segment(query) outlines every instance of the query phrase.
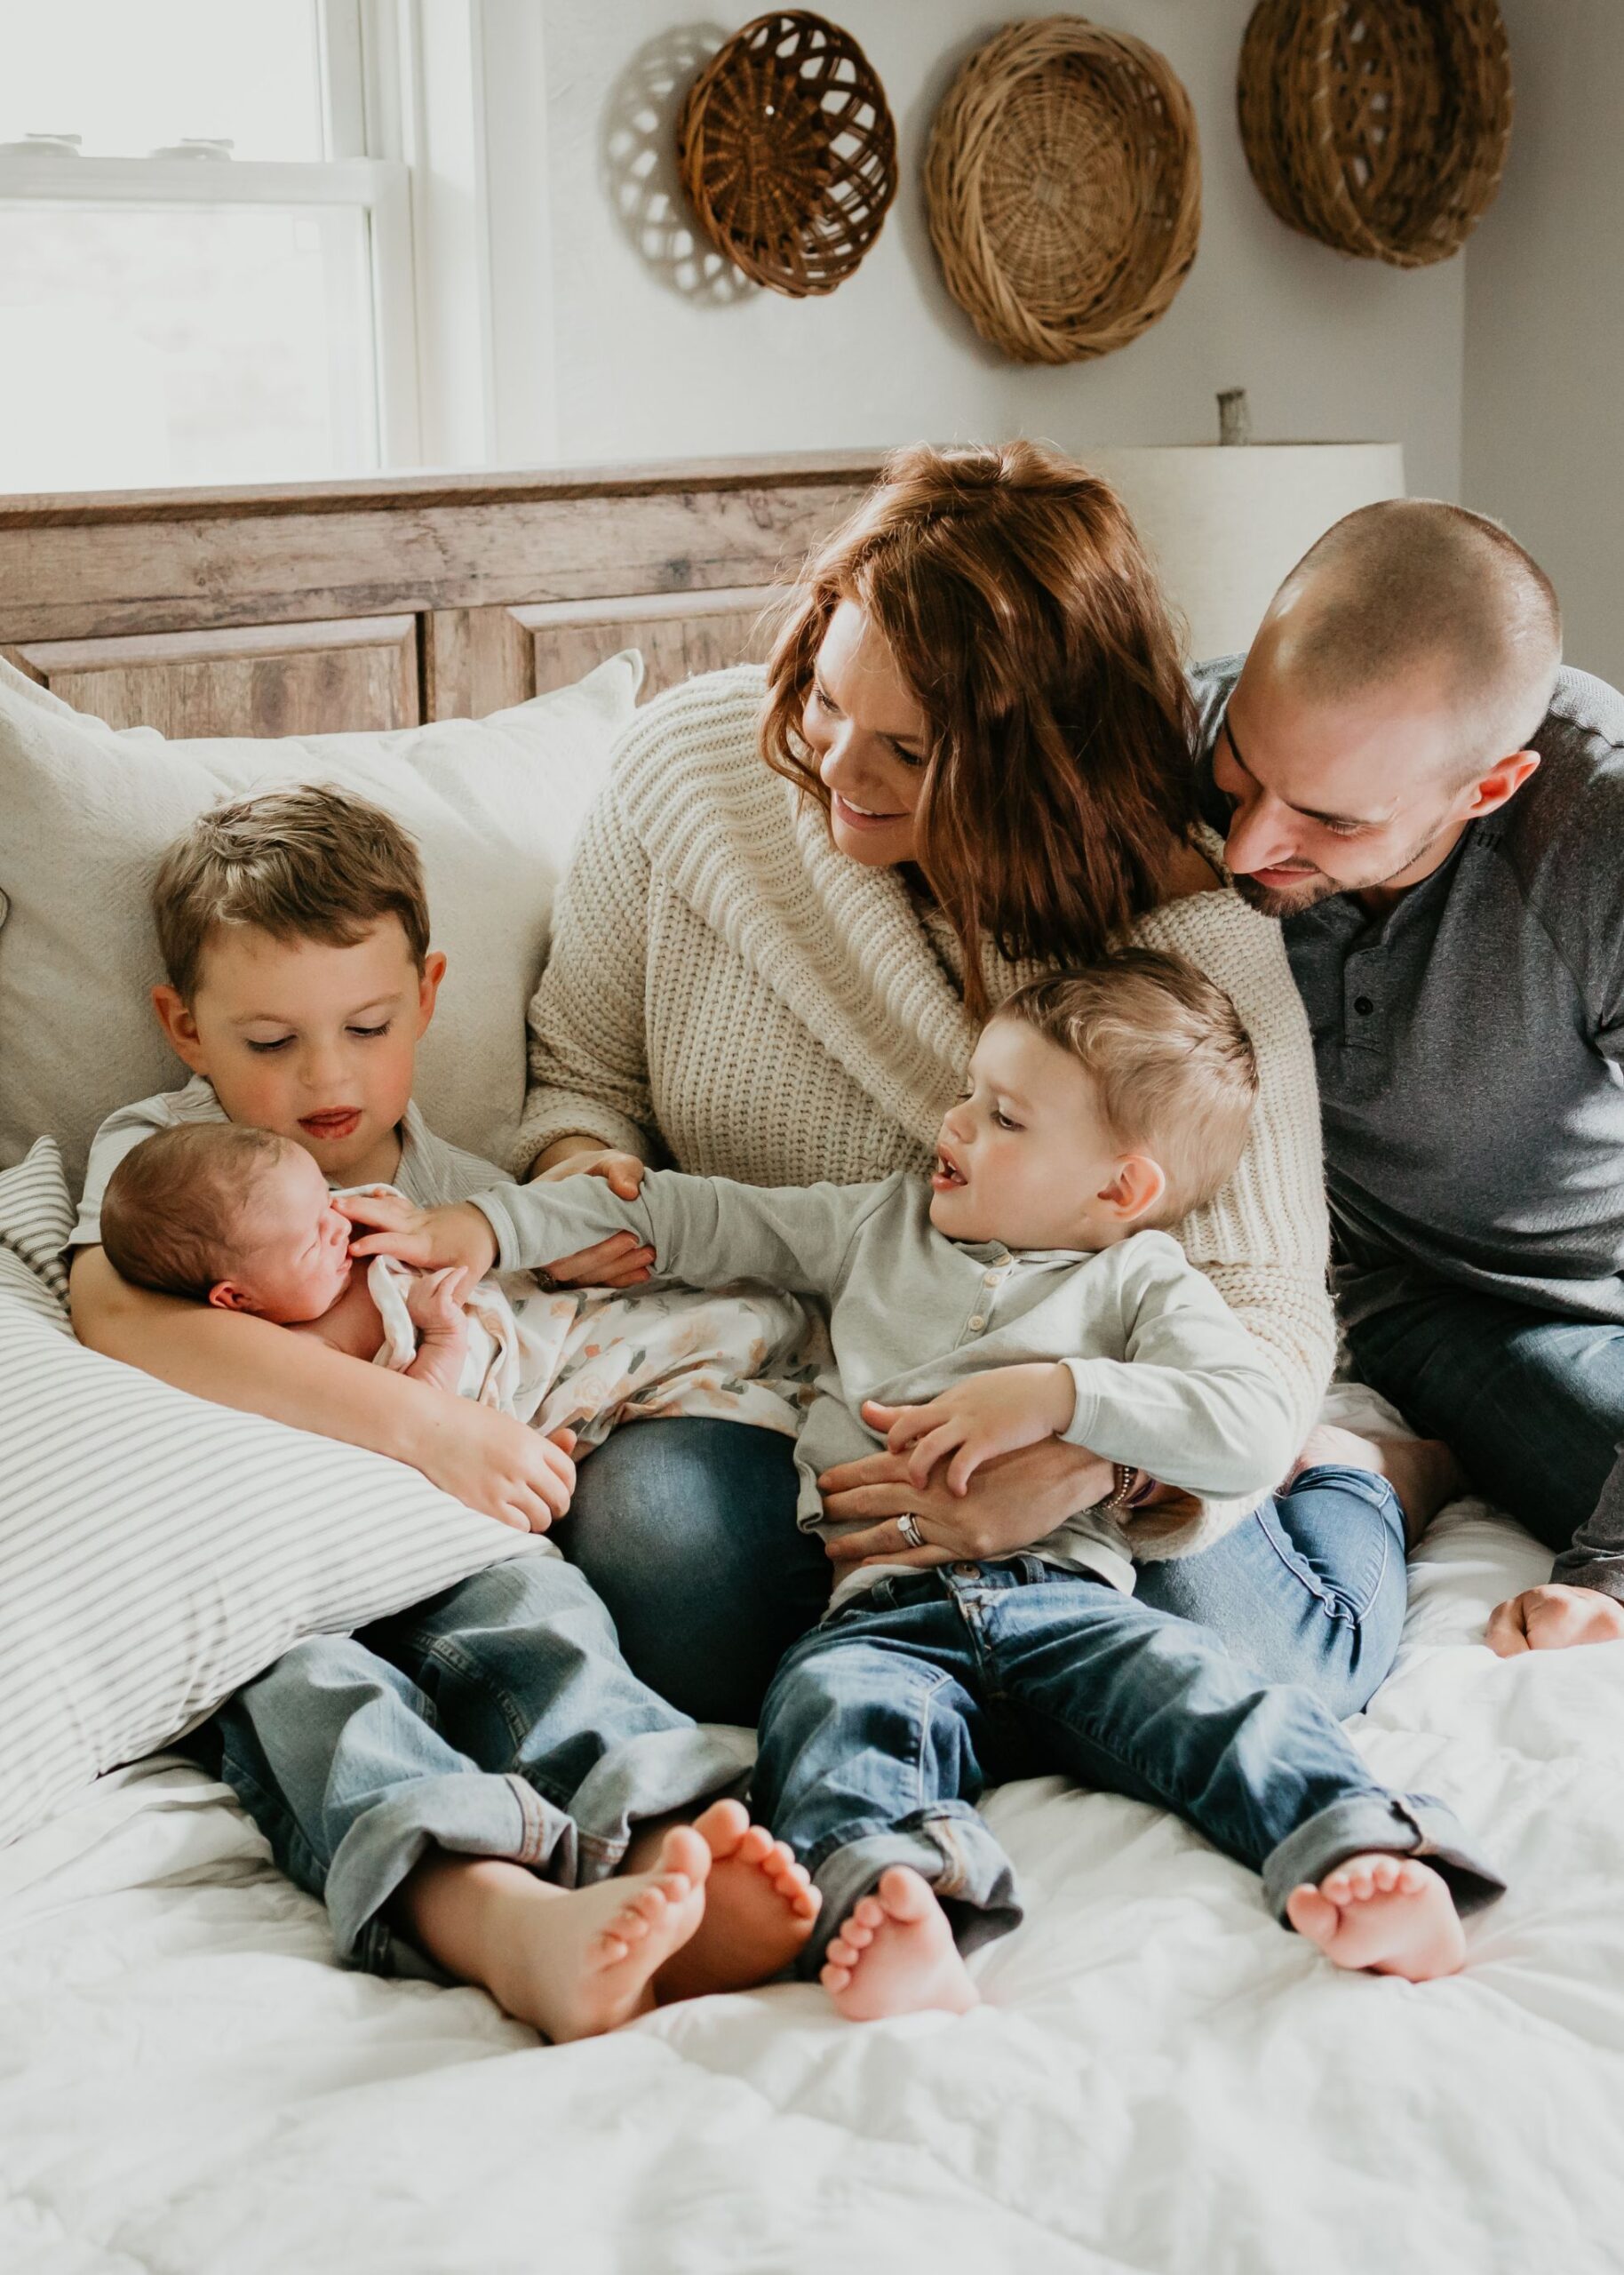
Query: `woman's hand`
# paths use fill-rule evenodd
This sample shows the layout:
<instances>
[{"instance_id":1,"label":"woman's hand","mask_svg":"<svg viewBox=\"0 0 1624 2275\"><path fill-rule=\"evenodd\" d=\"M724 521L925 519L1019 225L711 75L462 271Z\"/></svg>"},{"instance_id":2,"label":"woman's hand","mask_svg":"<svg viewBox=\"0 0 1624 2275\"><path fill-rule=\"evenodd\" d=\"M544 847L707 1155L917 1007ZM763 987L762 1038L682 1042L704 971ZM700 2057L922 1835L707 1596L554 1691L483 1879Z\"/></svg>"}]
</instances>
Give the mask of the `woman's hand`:
<instances>
[{"instance_id":1,"label":"woman's hand","mask_svg":"<svg viewBox=\"0 0 1624 2275\"><path fill-rule=\"evenodd\" d=\"M962 1498L935 1482L921 1488L912 1483L907 1457L883 1450L829 1470L819 1480L825 1515L835 1521L864 1523L864 1529L828 1542L828 1553L834 1561L851 1564L880 1557L891 1563L925 1564L1002 1555L1030 1547L1056 1529L1066 1517L1110 1496L1114 1480L1112 1465L1087 1450L1052 1439L990 1461L978 1473ZM904 1541L896 1520L910 1513L927 1545L916 1551Z\"/></svg>"},{"instance_id":2,"label":"woman's hand","mask_svg":"<svg viewBox=\"0 0 1624 2275\"><path fill-rule=\"evenodd\" d=\"M623 1288L648 1281L656 1259L654 1250L640 1244L631 1232L622 1232L549 1265L548 1277L555 1285ZM640 1193L645 1165L633 1155L609 1148L582 1148L532 1171L531 1181L556 1181L582 1172L601 1177L620 1199L634 1200Z\"/></svg>"}]
</instances>

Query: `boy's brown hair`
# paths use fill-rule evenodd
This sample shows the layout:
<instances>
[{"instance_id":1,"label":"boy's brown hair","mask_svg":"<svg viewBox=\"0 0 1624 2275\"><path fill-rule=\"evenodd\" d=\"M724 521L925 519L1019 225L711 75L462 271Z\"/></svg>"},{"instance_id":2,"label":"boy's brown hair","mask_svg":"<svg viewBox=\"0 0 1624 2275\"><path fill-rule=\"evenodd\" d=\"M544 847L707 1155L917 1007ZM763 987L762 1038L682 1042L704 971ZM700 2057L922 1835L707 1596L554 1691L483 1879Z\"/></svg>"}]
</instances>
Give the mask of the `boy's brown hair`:
<instances>
[{"instance_id":1,"label":"boy's brown hair","mask_svg":"<svg viewBox=\"0 0 1624 2275\"><path fill-rule=\"evenodd\" d=\"M420 974L430 946L427 903L420 861L410 836L387 814L369 802L331 787L309 786L269 792L220 805L202 815L164 857L153 883L151 901L167 978L187 1003L195 996L210 934L229 926L255 927L283 941L308 938L340 946L354 946L384 916L398 917Z\"/></svg>"},{"instance_id":2,"label":"boy's brown hair","mask_svg":"<svg viewBox=\"0 0 1624 2275\"><path fill-rule=\"evenodd\" d=\"M1244 1150L1259 1086L1253 1043L1229 995L1191 966L1174 955L1129 947L1080 970L1047 977L1020 988L999 1006L994 1017L1019 1019L1071 1056L1088 1073L1113 1141L1126 1150L1142 1150L1158 1161L1167 1179L1166 1193L1146 1224L1168 1225L1214 1198L1230 1178Z\"/></svg>"},{"instance_id":3,"label":"boy's brown hair","mask_svg":"<svg viewBox=\"0 0 1624 2275\"><path fill-rule=\"evenodd\" d=\"M206 1301L212 1288L239 1269L244 1214L256 1180L279 1160L291 1141L245 1124L179 1125L140 1141L116 1164L107 1184L100 1209L100 1238L107 1257L124 1281L167 1294Z\"/></svg>"}]
</instances>

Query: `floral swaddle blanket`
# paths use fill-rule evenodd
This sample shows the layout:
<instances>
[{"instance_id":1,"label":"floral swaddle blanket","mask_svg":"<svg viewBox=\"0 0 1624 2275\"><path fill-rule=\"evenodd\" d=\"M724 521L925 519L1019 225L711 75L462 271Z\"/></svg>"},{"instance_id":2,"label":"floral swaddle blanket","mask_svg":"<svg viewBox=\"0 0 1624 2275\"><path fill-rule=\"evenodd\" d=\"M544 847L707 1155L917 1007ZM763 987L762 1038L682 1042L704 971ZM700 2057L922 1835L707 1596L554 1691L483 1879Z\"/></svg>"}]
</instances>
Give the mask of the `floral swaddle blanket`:
<instances>
[{"instance_id":1,"label":"floral swaddle blanket","mask_svg":"<svg viewBox=\"0 0 1624 2275\"><path fill-rule=\"evenodd\" d=\"M622 1421L681 1416L724 1418L795 1436L816 1377L822 1324L796 1297L752 1284L711 1291L657 1287L629 1292L538 1290L528 1273L486 1278L465 1299L469 1338L458 1391L548 1432L569 1426L582 1449L596 1446ZM368 1284L385 1330L375 1362L400 1371L410 1364L418 1345L403 1290L412 1271L392 1258L378 1257L369 1265Z\"/></svg>"}]
</instances>

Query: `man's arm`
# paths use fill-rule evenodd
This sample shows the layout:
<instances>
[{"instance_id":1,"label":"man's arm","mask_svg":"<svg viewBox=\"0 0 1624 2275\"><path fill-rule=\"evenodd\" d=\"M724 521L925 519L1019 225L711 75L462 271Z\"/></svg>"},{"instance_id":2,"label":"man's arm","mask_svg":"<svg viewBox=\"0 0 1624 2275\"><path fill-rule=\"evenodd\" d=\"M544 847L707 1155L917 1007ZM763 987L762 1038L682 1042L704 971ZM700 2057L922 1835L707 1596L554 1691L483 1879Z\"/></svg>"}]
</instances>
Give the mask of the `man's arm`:
<instances>
[{"instance_id":1,"label":"man's arm","mask_svg":"<svg viewBox=\"0 0 1624 2275\"><path fill-rule=\"evenodd\" d=\"M564 1449L507 1417L374 1367L261 1319L158 1295L124 1283L98 1246L78 1249L71 1268L70 1296L76 1333L85 1345L213 1403L238 1409L404 1461L468 1507L512 1525L544 1531L568 1506L575 1473Z\"/></svg>"}]
</instances>

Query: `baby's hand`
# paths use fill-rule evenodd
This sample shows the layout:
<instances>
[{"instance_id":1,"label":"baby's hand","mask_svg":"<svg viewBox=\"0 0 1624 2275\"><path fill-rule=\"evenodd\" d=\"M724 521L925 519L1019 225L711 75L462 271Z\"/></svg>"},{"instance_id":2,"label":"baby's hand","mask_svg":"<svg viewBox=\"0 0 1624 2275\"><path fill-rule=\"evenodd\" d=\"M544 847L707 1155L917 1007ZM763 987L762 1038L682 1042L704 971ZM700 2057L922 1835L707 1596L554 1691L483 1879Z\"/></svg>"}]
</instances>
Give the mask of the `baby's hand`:
<instances>
[{"instance_id":1,"label":"baby's hand","mask_svg":"<svg viewBox=\"0 0 1624 2275\"><path fill-rule=\"evenodd\" d=\"M951 1456L945 1481L951 1493L963 1497L975 1471L986 1461L1059 1434L1070 1425L1075 1407L1075 1385L1069 1369L1056 1362L1017 1365L989 1370L954 1385L927 1404L891 1408L872 1401L863 1405L862 1415L872 1428L887 1432L888 1450L896 1455L913 1449L908 1473L915 1488L926 1487L937 1464Z\"/></svg>"},{"instance_id":2,"label":"baby's hand","mask_svg":"<svg viewBox=\"0 0 1624 2275\"><path fill-rule=\"evenodd\" d=\"M458 1265L423 1274L406 1284L405 1297L408 1313L423 1341L466 1342L466 1319L464 1302L472 1278L467 1267Z\"/></svg>"},{"instance_id":3,"label":"baby's hand","mask_svg":"<svg viewBox=\"0 0 1624 2275\"><path fill-rule=\"evenodd\" d=\"M423 1210L395 1193L360 1191L334 1196L333 1206L358 1226L361 1236L351 1238L351 1256L359 1258L385 1253L425 1271L447 1266L464 1266L474 1281L486 1275L496 1261L497 1241L488 1218L470 1202Z\"/></svg>"}]
</instances>

